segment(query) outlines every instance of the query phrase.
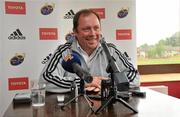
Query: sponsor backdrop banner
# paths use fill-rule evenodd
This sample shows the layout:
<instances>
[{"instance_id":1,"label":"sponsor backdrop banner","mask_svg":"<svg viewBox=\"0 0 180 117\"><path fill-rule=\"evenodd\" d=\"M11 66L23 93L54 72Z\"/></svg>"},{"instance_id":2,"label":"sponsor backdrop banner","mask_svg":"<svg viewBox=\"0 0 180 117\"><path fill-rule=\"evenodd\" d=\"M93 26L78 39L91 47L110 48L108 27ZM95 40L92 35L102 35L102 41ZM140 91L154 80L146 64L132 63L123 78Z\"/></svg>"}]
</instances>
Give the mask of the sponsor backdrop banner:
<instances>
[{"instance_id":1,"label":"sponsor backdrop banner","mask_svg":"<svg viewBox=\"0 0 180 117\"><path fill-rule=\"evenodd\" d=\"M136 37L135 30L136 26L135 7L135 0L69 0L10 0L6 1L1 1L2 14L1 15L1 37L0 42L2 45L0 49L1 51L0 56L2 64L1 71L3 71L1 74L1 92L1 96L0 101L2 98L1 104L3 104L3 111L5 110L11 101L15 93L29 91L29 83L31 79L38 79L41 71L51 55L59 44L66 43L64 38L66 34L72 31L72 19L75 13L81 9L85 8L89 8L93 10L98 13L101 18L102 22L102 27L103 37L105 37L106 41L113 43L127 56L132 60L133 64L137 65L136 64Z\"/></svg>"}]
</instances>

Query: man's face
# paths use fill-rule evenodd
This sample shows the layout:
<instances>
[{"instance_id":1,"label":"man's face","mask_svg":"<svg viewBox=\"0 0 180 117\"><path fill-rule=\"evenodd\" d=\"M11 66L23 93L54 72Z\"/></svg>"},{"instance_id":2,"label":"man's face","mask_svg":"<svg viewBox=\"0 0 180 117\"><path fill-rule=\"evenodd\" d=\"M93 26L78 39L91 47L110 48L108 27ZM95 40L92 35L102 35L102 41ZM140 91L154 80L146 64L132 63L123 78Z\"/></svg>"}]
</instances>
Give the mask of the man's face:
<instances>
[{"instance_id":1,"label":"man's face","mask_svg":"<svg viewBox=\"0 0 180 117\"><path fill-rule=\"evenodd\" d=\"M100 40L101 32L100 22L99 21L96 15L92 14L90 14L85 16L81 15L78 22L78 24L79 24L75 32L75 34L79 43L83 50L87 52L87 53L91 52L96 49L97 46Z\"/></svg>"}]
</instances>

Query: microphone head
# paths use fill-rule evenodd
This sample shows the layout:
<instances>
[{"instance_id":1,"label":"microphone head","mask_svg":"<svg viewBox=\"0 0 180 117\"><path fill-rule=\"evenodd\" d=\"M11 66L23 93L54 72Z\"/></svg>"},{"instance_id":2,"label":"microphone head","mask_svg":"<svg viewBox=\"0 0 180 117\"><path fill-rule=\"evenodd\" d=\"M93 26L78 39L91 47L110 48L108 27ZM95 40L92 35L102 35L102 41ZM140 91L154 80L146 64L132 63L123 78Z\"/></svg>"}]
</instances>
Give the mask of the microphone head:
<instances>
[{"instance_id":1,"label":"microphone head","mask_svg":"<svg viewBox=\"0 0 180 117\"><path fill-rule=\"evenodd\" d=\"M67 54L63 59L62 64L61 64L64 69L69 72L74 73L75 73L73 69L73 64L75 63L80 65L81 67L81 63L79 58L80 58L78 54L76 53L69 53L71 54Z\"/></svg>"}]
</instances>

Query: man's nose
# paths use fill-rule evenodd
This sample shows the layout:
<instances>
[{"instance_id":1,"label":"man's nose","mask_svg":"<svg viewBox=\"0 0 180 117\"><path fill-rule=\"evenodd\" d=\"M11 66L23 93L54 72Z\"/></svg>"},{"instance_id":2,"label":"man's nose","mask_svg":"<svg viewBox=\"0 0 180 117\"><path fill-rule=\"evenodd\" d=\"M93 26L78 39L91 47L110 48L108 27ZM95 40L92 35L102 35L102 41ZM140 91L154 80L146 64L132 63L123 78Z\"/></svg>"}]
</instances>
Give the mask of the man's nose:
<instances>
[{"instance_id":1,"label":"man's nose","mask_svg":"<svg viewBox=\"0 0 180 117\"><path fill-rule=\"evenodd\" d=\"M96 33L97 32L93 29L91 29L90 32L91 35L95 35Z\"/></svg>"}]
</instances>

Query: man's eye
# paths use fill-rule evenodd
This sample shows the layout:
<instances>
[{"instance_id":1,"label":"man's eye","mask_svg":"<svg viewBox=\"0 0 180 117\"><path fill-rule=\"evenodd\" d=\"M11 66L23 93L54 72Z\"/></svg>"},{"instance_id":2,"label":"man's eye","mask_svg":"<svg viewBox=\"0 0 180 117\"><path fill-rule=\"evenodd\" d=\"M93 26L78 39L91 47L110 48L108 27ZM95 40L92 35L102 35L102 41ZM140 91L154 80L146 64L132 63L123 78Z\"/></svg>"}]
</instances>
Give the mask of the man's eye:
<instances>
[{"instance_id":1,"label":"man's eye","mask_svg":"<svg viewBox=\"0 0 180 117\"><path fill-rule=\"evenodd\" d=\"M90 31L90 29L89 28L85 28L85 29L82 30L86 32Z\"/></svg>"},{"instance_id":2,"label":"man's eye","mask_svg":"<svg viewBox=\"0 0 180 117\"><path fill-rule=\"evenodd\" d=\"M99 31L101 29L99 27L95 27L94 29L95 31Z\"/></svg>"},{"instance_id":3,"label":"man's eye","mask_svg":"<svg viewBox=\"0 0 180 117\"><path fill-rule=\"evenodd\" d=\"M94 27L92 28L84 28L83 31L88 32L92 31L90 30L98 31L101 29L98 27Z\"/></svg>"}]
</instances>

